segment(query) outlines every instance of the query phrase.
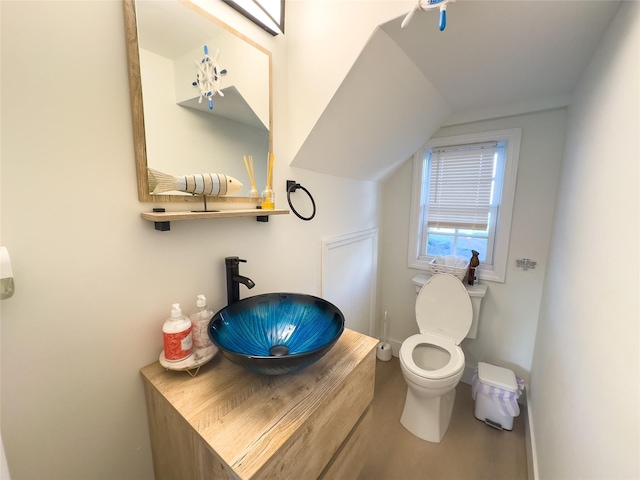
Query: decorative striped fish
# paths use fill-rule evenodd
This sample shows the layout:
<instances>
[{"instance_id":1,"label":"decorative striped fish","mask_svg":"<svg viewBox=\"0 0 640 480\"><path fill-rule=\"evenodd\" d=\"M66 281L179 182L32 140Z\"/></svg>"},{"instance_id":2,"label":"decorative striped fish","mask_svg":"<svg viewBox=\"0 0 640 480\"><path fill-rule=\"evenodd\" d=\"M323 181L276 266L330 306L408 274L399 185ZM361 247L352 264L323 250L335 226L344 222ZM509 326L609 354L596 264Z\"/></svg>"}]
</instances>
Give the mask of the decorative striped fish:
<instances>
[{"instance_id":1,"label":"decorative striped fish","mask_svg":"<svg viewBox=\"0 0 640 480\"><path fill-rule=\"evenodd\" d=\"M231 195L240 191L243 184L233 177L222 174L212 173L185 175L179 177L167 174L148 168L149 184L152 195L172 191L179 191L198 195L215 196L220 196Z\"/></svg>"}]
</instances>

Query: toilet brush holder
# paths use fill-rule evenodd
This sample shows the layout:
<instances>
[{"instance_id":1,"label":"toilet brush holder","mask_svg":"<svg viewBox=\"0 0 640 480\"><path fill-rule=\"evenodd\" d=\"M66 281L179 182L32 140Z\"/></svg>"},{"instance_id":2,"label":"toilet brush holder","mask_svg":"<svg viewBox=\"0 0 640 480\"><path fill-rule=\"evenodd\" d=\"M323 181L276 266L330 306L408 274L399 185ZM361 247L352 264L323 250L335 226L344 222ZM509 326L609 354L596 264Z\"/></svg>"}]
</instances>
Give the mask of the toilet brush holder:
<instances>
[{"instance_id":1,"label":"toilet brush holder","mask_svg":"<svg viewBox=\"0 0 640 480\"><path fill-rule=\"evenodd\" d=\"M376 354L378 359L382 361L387 361L391 360L392 356L392 352L391 345L388 343L384 342L380 342L378 345Z\"/></svg>"}]
</instances>

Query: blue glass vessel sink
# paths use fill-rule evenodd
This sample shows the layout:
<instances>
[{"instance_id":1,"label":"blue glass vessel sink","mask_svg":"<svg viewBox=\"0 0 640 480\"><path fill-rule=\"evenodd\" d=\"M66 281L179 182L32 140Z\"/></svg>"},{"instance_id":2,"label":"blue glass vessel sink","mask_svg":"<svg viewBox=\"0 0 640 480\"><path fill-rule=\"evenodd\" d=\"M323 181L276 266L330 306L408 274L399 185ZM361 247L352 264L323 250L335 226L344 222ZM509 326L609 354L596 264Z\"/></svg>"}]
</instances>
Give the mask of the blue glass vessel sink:
<instances>
[{"instance_id":1,"label":"blue glass vessel sink","mask_svg":"<svg viewBox=\"0 0 640 480\"><path fill-rule=\"evenodd\" d=\"M246 298L225 307L214 315L208 326L208 333L212 341L229 360L253 372L266 375L280 375L296 372L316 362L331 349L344 330L344 316L336 306L325 300L311 295L291 293L269 293Z\"/></svg>"}]
</instances>

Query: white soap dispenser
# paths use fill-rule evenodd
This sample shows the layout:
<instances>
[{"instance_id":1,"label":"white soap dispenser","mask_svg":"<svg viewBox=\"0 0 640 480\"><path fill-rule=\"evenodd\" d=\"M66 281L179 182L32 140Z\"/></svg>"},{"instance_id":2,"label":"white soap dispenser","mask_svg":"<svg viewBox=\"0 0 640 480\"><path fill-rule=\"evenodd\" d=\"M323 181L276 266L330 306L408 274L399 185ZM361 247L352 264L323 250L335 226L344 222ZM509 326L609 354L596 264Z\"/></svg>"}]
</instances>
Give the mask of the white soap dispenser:
<instances>
[{"instance_id":1,"label":"white soap dispenser","mask_svg":"<svg viewBox=\"0 0 640 480\"><path fill-rule=\"evenodd\" d=\"M168 362L175 362L183 360L189 357L193 352L192 329L192 324L190 319L183 315L179 304L172 304L171 316L167 319L163 325L164 357Z\"/></svg>"},{"instance_id":2,"label":"white soap dispenser","mask_svg":"<svg viewBox=\"0 0 640 480\"><path fill-rule=\"evenodd\" d=\"M193 329L193 349L200 349L213 346L208 334L208 326L210 321L214 314L213 310L207 306L207 301L205 295L198 295L196 304L197 310L190 315Z\"/></svg>"}]
</instances>

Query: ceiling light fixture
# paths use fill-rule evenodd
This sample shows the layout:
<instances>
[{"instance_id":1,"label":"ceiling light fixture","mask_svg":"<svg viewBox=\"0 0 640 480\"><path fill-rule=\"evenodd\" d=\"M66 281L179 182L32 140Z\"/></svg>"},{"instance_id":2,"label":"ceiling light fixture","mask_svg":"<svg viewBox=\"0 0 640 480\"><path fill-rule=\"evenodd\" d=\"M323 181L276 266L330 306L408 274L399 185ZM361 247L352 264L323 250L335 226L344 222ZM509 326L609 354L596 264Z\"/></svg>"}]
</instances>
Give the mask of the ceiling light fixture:
<instances>
[{"instance_id":1,"label":"ceiling light fixture","mask_svg":"<svg viewBox=\"0 0 640 480\"><path fill-rule=\"evenodd\" d=\"M284 20L285 0L222 0L255 23L273 36L284 33Z\"/></svg>"}]
</instances>

